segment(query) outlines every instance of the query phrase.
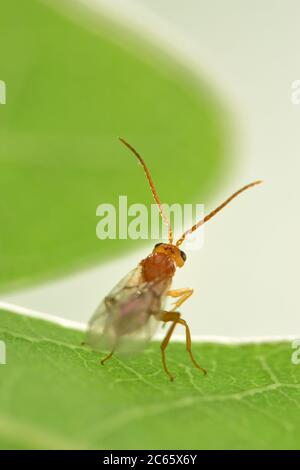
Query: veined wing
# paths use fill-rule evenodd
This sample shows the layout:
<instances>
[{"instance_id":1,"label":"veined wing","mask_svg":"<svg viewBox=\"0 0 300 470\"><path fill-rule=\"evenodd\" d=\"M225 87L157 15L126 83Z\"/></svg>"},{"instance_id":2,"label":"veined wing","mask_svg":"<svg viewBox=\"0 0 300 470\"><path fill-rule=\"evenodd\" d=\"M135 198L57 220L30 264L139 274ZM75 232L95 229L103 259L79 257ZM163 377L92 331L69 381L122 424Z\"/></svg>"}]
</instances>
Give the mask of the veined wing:
<instances>
[{"instance_id":1,"label":"veined wing","mask_svg":"<svg viewBox=\"0 0 300 470\"><path fill-rule=\"evenodd\" d=\"M141 267L139 266L122 279L110 293L103 300L100 304L89 322L86 343L90 345L93 349L104 350L114 350L118 349L119 352L131 352L139 350L146 344L153 335L159 323L159 313L164 307L167 292L170 287L171 281L167 280L156 282L144 282L141 273Z\"/></svg>"}]
</instances>

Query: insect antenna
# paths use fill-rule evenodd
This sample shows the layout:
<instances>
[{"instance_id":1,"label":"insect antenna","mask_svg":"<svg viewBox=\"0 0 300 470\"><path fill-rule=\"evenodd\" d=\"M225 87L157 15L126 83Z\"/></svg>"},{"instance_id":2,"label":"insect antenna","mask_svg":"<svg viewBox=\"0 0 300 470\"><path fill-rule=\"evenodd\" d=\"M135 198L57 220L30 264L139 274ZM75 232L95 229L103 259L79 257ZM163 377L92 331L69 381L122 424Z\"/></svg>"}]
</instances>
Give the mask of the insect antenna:
<instances>
[{"instance_id":1,"label":"insect antenna","mask_svg":"<svg viewBox=\"0 0 300 470\"><path fill-rule=\"evenodd\" d=\"M149 184L152 194L161 214L164 223L167 225L168 229L168 235L169 243L172 244L173 240L173 234L171 225L166 213L163 208L163 207L156 190L149 170L145 162L141 156L138 153L125 139L119 137L119 139L136 157L143 168Z\"/></svg>"},{"instance_id":2,"label":"insect antenna","mask_svg":"<svg viewBox=\"0 0 300 470\"><path fill-rule=\"evenodd\" d=\"M182 244L186 237L188 235L192 233L205 223L211 219L235 198L240 194L246 190L254 186L262 183L262 180L258 180L246 185L234 193L221 204L202 219L188 230L184 232L180 239L176 242L176 246L178 246Z\"/></svg>"}]
</instances>

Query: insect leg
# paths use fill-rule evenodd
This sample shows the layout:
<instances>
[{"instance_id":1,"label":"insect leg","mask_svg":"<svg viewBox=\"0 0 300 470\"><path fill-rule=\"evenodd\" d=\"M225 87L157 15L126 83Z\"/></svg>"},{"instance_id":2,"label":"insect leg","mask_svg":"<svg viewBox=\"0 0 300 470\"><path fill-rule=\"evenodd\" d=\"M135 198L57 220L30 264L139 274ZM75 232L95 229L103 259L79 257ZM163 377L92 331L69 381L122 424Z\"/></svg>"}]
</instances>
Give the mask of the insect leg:
<instances>
[{"instance_id":1,"label":"insect leg","mask_svg":"<svg viewBox=\"0 0 300 470\"><path fill-rule=\"evenodd\" d=\"M115 349L115 347L113 350L100 361L103 366L105 362L113 356Z\"/></svg>"},{"instance_id":2,"label":"insect leg","mask_svg":"<svg viewBox=\"0 0 300 470\"><path fill-rule=\"evenodd\" d=\"M194 358L191 347L192 345L190 330L188 325L185 320L182 319L179 312L172 312L174 311L168 312L167 311L162 314L161 321L166 322L172 321L173 323L168 331L166 336L161 344L162 357L164 369L168 376L169 376L172 382L173 378L168 370L166 365L165 354L165 350L169 342L175 328L176 324L180 324L184 326L186 331L186 348L189 355L194 365L206 375L207 374L206 370L201 367Z\"/></svg>"},{"instance_id":3,"label":"insect leg","mask_svg":"<svg viewBox=\"0 0 300 470\"><path fill-rule=\"evenodd\" d=\"M175 303L173 309L172 307L172 311L174 311L178 309L193 293L194 292L192 288L179 288L181 289L172 290L167 292L167 296L173 297L175 298L179 297L179 298Z\"/></svg>"},{"instance_id":4,"label":"insect leg","mask_svg":"<svg viewBox=\"0 0 300 470\"><path fill-rule=\"evenodd\" d=\"M193 355L191 347L192 345L190 330L188 325L184 319L179 318L178 320L178 324L179 323L185 327L186 333L186 348L191 360L195 366L196 367L203 372L204 375L207 375L207 371L198 364Z\"/></svg>"},{"instance_id":5,"label":"insect leg","mask_svg":"<svg viewBox=\"0 0 300 470\"><path fill-rule=\"evenodd\" d=\"M180 314L176 312L168 312L164 311L166 312L162 312L162 317L159 319L165 323L171 321L173 322L167 333L160 346L162 355L162 361L164 370L172 382L174 378L168 369L166 362L165 351L167 347L175 328L178 320L180 316Z\"/></svg>"},{"instance_id":6,"label":"insect leg","mask_svg":"<svg viewBox=\"0 0 300 470\"><path fill-rule=\"evenodd\" d=\"M112 357L115 351L118 344L118 341L116 340L115 339L113 347L110 353L108 354L100 361L103 366L105 362Z\"/></svg>"}]
</instances>

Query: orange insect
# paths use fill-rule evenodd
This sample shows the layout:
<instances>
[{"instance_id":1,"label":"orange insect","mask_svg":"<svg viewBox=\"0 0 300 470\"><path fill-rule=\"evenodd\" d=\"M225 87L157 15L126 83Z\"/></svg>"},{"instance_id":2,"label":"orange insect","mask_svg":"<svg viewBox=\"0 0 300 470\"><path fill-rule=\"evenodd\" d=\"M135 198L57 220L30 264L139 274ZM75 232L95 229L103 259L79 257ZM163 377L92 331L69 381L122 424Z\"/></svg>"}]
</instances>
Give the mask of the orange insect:
<instances>
[{"instance_id":1,"label":"orange insect","mask_svg":"<svg viewBox=\"0 0 300 470\"><path fill-rule=\"evenodd\" d=\"M152 253L140 262L138 266L120 281L117 285L102 301L89 322L87 334L85 343L95 349L102 350L106 349L110 351L102 360L102 365L117 351L137 349L151 338L159 322L172 323L160 346L164 371L172 382L174 378L167 367L165 352L175 328L179 324L185 328L186 338L186 348L191 360L195 366L205 374L206 370L201 367L193 356L190 330L186 321L182 319L178 309L193 293L193 289L185 288L170 290L173 278L177 268L181 268L186 260L186 254L178 248L184 241L186 237L212 218L232 200L245 190L262 182L255 181L243 187L233 194L220 205L183 234L176 243L173 243L173 234L171 224L164 210L145 162L133 147L123 139L119 140L130 149L143 167L152 193L164 222L168 228L168 243L159 243L155 245ZM164 309L165 302L168 296L176 299L174 307L168 311Z\"/></svg>"}]
</instances>

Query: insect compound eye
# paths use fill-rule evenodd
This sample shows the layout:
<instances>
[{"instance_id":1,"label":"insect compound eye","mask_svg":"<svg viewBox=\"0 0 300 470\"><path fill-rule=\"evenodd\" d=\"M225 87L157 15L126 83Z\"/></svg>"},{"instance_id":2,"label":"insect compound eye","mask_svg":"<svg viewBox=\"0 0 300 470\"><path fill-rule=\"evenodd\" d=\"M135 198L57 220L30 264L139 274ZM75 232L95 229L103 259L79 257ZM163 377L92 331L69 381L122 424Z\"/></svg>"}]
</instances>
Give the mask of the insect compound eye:
<instances>
[{"instance_id":1,"label":"insect compound eye","mask_svg":"<svg viewBox=\"0 0 300 470\"><path fill-rule=\"evenodd\" d=\"M187 257L185 253L186 252L184 252L180 250L180 254L182 259L183 259L184 263L186 261Z\"/></svg>"},{"instance_id":2,"label":"insect compound eye","mask_svg":"<svg viewBox=\"0 0 300 470\"><path fill-rule=\"evenodd\" d=\"M161 241L159 244L158 242L155 246L155 248L163 244Z\"/></svg>"}]
</instances>

